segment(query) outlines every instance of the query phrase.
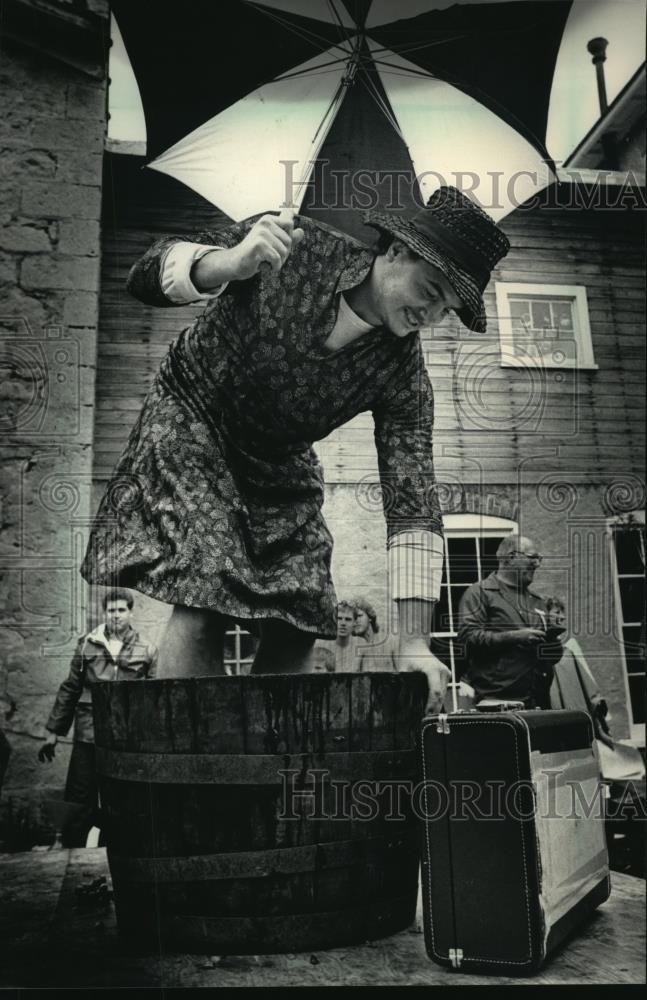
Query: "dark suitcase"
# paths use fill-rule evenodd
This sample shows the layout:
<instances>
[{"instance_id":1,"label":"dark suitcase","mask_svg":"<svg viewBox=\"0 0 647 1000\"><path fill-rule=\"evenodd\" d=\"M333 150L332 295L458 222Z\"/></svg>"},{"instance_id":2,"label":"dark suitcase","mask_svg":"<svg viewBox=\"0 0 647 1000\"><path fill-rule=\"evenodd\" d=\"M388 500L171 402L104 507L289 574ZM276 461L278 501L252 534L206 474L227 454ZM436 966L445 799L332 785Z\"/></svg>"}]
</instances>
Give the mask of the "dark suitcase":
<instances>
[{"instance_id":1,"label":"dark suitcase","mask_svg":"<svg viewBox=\"0 0 647 1000\"><path fill-rule=\"evenodd\" d=\"M432 961L464 971L526 974L537 969L550 952L609 895L610 889L604 822L604 801L589 715L578 711L524 711L487 713L476 711L427 717L421 726L422 780L416 804L424 823L422 882L426 949Z\"/></svg>"}]
</instances>

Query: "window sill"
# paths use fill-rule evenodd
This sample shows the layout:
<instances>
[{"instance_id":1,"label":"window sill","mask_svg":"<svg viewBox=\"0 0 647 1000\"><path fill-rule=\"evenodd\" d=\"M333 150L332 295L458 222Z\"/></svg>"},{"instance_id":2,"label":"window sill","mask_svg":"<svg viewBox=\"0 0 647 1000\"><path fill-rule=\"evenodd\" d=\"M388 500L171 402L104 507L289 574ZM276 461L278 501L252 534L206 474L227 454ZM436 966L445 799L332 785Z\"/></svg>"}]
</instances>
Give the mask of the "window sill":
<instances>
[{"instance_id":1,"label":"window sill","mask_svg":"<svg viewBox=\"0 0 647 1000\"><path fill-rule=\"evenodd\" d=\"M595 371L599 370L599 366L595 363L585 364L579 364L560 362L556 362L547 360L543 361L539 360L530 362L526 359L515 362L507 360L500 360L500 368L521 369L541 369L583 371Z\"/></svg>"}]
</instances>

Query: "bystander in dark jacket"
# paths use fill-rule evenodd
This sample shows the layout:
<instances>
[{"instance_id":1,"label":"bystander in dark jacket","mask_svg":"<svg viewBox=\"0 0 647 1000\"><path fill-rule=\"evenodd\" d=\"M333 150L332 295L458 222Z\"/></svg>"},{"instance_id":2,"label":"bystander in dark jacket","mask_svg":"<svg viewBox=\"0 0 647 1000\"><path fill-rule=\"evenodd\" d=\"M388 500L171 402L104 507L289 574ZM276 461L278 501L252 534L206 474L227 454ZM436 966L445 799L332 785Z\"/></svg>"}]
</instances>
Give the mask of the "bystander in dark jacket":
<instances>
[{"instance_id":1,"label":"bystander in dark jacket","mask_svg":"<svg viewBox=\"0 0 647 1000\"><path fill-rule=\"evenodd\" d=\"M62 829L62 842L65 847L85 846L87 835L92 826L98 825L98 789L95 764L94 733L91 692L94 684L107 681L137 680L154 677L158 652L154 645L142 639L131 625L133 598L129 590L113 589L104 596L105 621L80 638L73 656L68 677L61 684L46 726L49 734L37 754L41 762L53 759L59 736L66 736L74 722L73 746L68 769L64 799L70 806Z\"/></svg>"},{"instance_id":2,"label":"bystander in dark jacket","mask_svg":"<svg viewBox=\"0 0 647 1000\"><path fill-rule=\"evenodd\" d=\"M546 600L531 586L534 574L542 559L530 539L514 535L504 539L497 552L499 570L469 587L460 601L458 642L464 646L468 662L465 679L474 689L476 703L484 699L522 701L527 708L550 708L549 692L553 677L553 665L562 657L563 649L558 639L549 640L546 634Z\"/></svg>"}]
</instances>

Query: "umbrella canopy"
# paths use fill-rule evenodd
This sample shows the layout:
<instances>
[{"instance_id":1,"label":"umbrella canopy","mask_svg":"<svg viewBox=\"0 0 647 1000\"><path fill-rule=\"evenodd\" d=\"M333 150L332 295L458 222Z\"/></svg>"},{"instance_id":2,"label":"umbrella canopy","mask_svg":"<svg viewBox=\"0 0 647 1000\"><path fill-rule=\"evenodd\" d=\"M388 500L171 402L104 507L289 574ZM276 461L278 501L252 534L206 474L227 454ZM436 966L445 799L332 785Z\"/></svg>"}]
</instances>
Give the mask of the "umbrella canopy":
<instances>
[{"instance_id":1,"label":"umbrella canopy","mask_svg":"<svg viewBox=\"0 0 647 1000\"><path fill-rule=\"evenodd\" d=\"M125 0L113 0L113 6L140 89L146 119L149 165L184 182L236 219L291 201L337 226L357 231L359 210L379 202L385 207L411 209L445 181L472 191L494 217L500 217L551 180L545 141L551 83L562 34L571 5L570 0L479 0L451 4L446 0L301 0L192 0L181 5L175 0L156 0L154 7Z\"/></svg>"}]
</instances>

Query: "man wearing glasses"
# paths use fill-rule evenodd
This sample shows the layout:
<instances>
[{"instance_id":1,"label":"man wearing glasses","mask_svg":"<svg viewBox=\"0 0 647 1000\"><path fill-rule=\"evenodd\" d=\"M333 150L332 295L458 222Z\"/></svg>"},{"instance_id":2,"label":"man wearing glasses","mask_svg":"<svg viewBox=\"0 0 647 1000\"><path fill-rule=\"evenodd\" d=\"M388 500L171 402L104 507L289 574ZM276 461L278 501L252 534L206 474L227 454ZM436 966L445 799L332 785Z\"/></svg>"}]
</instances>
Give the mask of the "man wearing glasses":
<instances>
[{"instance_id":1,"label":"man wearing glasses","mask_svg":"<svg viewBox=\"0 0 647 1000\"><path fill-rule=\"evenodd\" d=\"M546 632L546 600L531 585L542 558L533 542L527 537L512 535L503 539L497 551L499 569L466 590L460 602L458 642L464 646L469 667L464 678L474 689L476 704L483 699L521 701L526 708L550 708L549 691L553 674L553 667L563 654L562 642Z\"/></svg>"}]
</instances>

